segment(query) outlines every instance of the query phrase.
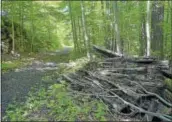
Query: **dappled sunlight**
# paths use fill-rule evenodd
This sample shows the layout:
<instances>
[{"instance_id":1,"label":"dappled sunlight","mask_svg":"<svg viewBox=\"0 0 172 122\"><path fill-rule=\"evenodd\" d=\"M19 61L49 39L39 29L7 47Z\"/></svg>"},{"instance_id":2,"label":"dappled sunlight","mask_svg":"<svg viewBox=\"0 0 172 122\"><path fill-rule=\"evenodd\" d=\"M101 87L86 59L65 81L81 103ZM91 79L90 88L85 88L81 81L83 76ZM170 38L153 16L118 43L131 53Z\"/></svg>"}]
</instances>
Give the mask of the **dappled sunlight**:
<instances>
[{"instance_id":1,"label":"dappled sunlight","mask_svg":"<svg viewBox=\"0 0 172 122\"><path fill-rule=\"evenodd\" d=\"M172 121L172 51L172 1L97 1L37 1L14 1L16 0L7 1L3 0L1 10L1 68L2 72L1 77L1 94L2 98L1 106L2 120L5 121L152 121Z\"/></svg>"}]
</instances>

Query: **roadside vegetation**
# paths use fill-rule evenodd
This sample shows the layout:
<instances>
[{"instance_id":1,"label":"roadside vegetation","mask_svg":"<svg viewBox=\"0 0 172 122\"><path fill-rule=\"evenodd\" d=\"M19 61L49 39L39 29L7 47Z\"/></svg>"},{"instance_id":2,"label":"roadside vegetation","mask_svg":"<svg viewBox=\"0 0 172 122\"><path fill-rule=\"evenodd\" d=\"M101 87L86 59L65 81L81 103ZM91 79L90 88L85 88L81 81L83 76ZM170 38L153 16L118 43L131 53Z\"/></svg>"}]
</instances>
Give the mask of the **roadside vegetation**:
<instances>
[{"instance_id":1,"label":"roadside vegetation","mask_svg":"<svg viewBox=\"0 0 172 122\"><path fill-rule=\"evenodd\" d=\"M106 105L98 100L90 98L89 96L82 96L78 95L72 96L72 93L68 92L68 87L65 86L65 84L55 84L51 86L47 89L43 88L39 89L39 91L35 93L32 90L27 98L27 101L22 104L13 104L9 105L6 116L5 115L4 120L17 121L68 121L89 121L87 120L94 121L103 121L107 120L107 114L108 110Z\"/></svg>"}]
</instances>

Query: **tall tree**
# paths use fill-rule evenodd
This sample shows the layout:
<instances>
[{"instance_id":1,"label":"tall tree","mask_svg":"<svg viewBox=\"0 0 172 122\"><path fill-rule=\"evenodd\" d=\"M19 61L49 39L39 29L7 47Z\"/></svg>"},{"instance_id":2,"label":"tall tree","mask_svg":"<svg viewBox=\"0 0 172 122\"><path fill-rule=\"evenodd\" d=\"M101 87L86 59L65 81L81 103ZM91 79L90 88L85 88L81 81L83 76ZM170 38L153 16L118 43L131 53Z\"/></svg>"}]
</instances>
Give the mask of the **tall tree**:
<instances>
[{"instance_id":1,"label":"tall tree","mask_svg":"<svg viewBox=\"0 0 172 122\"><path fill-rule=\"evenodd\" d=\"M167 9L166 17L165 24L166 26L166 24L169 25L171 23L169 22L170 16L170 1L168 1L168 5L166 9ZM165 29L164 32L165 37L164 40L164 52L166 52L168 48L167 49L168 45L167 47L168 39L169 32Z\"/></svg>"},{"instance_id":2,"label":"tall tree","mask_svg":"<svg viewBox=\"0 0 172 122\"><path fill-rule=\"evenodd\" d=\"M34 50L34 46L33 46L35 34L35 30L34 27L35 29L34 22L34 10L33 1L31 1L31 11L30 15L31 19L31 29L30 27L31 31L31 37L30 50L32 53Z\"/></svg>"},{"instance_id":3,"label":"tall tree","mask_svg":"<svg viewBox=\"0 0 172 122\"><path fill-rule=\"evenodd\" d=\"M111 37L110 32L111 34L110 29L110 13L111 15L110 10L110 1L106 1L106 15L105 13L106 22L105 29L106 27L105 36L106 47L109 49L111 49L111 42L110 35Z\"/></svg>"},{"instance_id":4,"label":"tall tree","mask_svg":"<svg viewBox=\"0 0 172 122\"><path fill-rule=\"evenodd\" d=\"M115 25L115 30L116 44L116 49L117 53L121 54L121 48L120 35L119 22L119 15L117 1L115 1L113 2L115 14L114 18L115 22L114 27Z\"/></svg>"},{"instance_id":5,"label":"tall tree","mask_svg":"<svg viewBox=\"0 0 172 122\"><path fill-rule=\"evenodd\" d=\"M146 23L146 33L147 41L146 54L147 57L150 56L151 49L150 46L150 40L151 42L150 37L150 17L151 13L150 8L151 4L150 1L147 1L147 10Z\"/></svg>"},{"instance_id":6,"label":"tall tree","mask_svg":"<svg viewBox=\"0 0 172 122\"><path fill-rule=\"evenodd\" d=\"M15 37L14 24L14 14L12 14L12 52L16 51L15 50ZM14 6L13 2L11 2L12 7L11 5L12 9Z\"/></svg>"},{"instance_id":7,"label":"tall tree","mask_svg":"<svg viewBox=\"0 0 172 122\"><path fill-rule=\"evenodd\" d=\"M140 3L139 5L140 9L139 7L140 11L139 9L140 15L140 31L139 35L140 47L139 46L140 51L140 55L143 56L145 52L145 49L146 45L145 47L146 41L146 31L145 26L146 28L145 23L145 14L144 14L142 9L143 9L141 2Z\"/></svg>"},{"instance_id":8,"label":"tall tree","mask_svg":"<svg viewBox=\"0 0 172 122\"><path fill-rule=\"evenodd\" d=\"M171 35L171 62L172 60L172 33ZM172 14L171 15L171 34L172 32ZM170 8L171 14L172 12L172 0L171 2L171 10Z\"/></svg>"},{"instance_id":9,"label":"tall tree","mask_svg":"<svg viewBox=\"0 0 172 122\"><path fill-rule=\"evenodd\" d=\"M86 45L87 56L90 60L91 59L90 46L90 41L88 37L86 26L85 15L85 10L84 3L85 2L81 1L81 5L82 17L82 25L84 36L84 38Z\"/></svg>"},{"instance_id":10,"label":"tall tree","mask_svg":"<svg viewBox=\"0 0 172 122\"><path fill-rule=\"evenodd\" d=\"M151 36L152 34L151 38L152 36L151 43L151 49L157 53L160 49L160 57L163 58L163 53L164 55L163 50L163 30L162 25L164 18L164 4L163 6L162 2L158 1L153 1L152 8L151 24L151 31L152 29L151 33L152 32Z\"/></svg>"},{"instance_id":11,"label":"tall tree","mask_svg":"<svg viewBox=\"0 0 172 122\"><path fill-rule=\"evenodd\" d=\"M72 28L73 39L74 45L74 49L76 53L77 50L77 48L76 39L77 41L76 36L75 30L74 27L75 29L74 24L74 19L72 14L72 10L71 1L68 1L69 11L70 15L70 19Z\"/></svg>"},{"instance_id":12,"label":"tall tree","mask_svg":"<svg viewBox=\"0 0 172 122\"><path fill-rule=\"evenodd\" d=\"M20 34L21 38L21 48L23 51L24 46L23 48L24 45L23 43L24 43L23 30L24 32L24 24L23 13L24 9L23 5L24 7L23 1L19 1L21 2L21 7L20 11L21 17L21 36Z\"/></svg>"}]
</instances>

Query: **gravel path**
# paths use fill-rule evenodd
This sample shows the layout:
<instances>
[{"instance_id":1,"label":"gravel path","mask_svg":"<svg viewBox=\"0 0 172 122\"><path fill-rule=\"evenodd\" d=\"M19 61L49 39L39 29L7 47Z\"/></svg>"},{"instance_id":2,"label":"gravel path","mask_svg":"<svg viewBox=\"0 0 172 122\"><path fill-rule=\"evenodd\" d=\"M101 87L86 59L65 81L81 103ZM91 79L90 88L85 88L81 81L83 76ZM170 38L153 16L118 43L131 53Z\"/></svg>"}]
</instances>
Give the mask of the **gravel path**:
<instances>
[{"instance_id":1,"label":"gravel path","mask_svg":"<svg viewBox=\"0 0 172 122\"><path fill-rule=\"evenodd\" d=\"M2 104L1 108L2 118L5 114L5 111L9 103L12 103L14 98L15 98L16 102L23 102L25 99L25 97L31 89L31 87L35 87L39 89L39 87L43 85L48 85L47 83L45 84L44 80L42 78L45 76L52 75L53 72L57 71L58 67L56 67L56 64L51 62L47 63L40 62L38 61L34 61L32 64L26 67L24 67L20 69L16 69L13 71L12 71L2 74L1 79L1 104ZM55 79L53 82L55 83ZM50 83L52 83L51 81Z\"/></svg>"},{"instance_id":2,"label":"gravel path","mask_svg":"<svg viewBox=\"0 0 172 122\"><path fill-rule=\"evenodd\" d=\"M52 79L52 81L49 81L49 80L45 82L42 78L45 76L50 76L58 70L58 66L56 63L50 62L45 63L40 61L35 60L28 66L18 69L16 69L13 71L8 72L1 75L1 112L2 118L5 114L5 112L7 108L8 104L12 103L14 98L16 102L24 102L25 100L25 98L32 87L36 87L38 89L42 86L47 86L58 81L56 79ZM71 47L64 47L64 48L53 53L56 55L60 54L64 54L63 55L70 53L72 50L72 48ZM45 55L49 55L51 54L47 54Z\"/></svg>"}]
</instances>

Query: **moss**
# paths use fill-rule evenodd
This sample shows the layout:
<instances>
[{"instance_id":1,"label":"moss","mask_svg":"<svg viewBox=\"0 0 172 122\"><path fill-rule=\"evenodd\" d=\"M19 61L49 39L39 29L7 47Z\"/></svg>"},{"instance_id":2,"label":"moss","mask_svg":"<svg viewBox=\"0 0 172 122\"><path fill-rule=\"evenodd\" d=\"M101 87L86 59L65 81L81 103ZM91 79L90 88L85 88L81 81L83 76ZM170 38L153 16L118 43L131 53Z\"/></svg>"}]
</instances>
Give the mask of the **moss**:
<instances>
[{"instance_id":1,"label":"moss","mask_svg":"<svg viewBox=\"0 0 172 122\"><path fill-rule=\"evenodd\" d=\"M23 64L19 61L12 61L14 62L9 61L7 62L2 62L1 64L1 68L3 72L6 71L14 69L19 67Z\"/></svg>"},{"instance_id":2,"label":"moss","mask_svg":"<svg viewBox=\"0 0 172 122\"><path fill-rule=\"evenodd\" d=\"M170 79L166 79L165 81L165 85L166 84L168 89L172 89L172 80Z\"/></svg>"},{"instance_id":3,"label":"moss","mask_svg":"<svg viewBox=\"0 0 172 122\"><path fill-rule=\"evenodd\" d=\"M21 58L23 59L19 59L8 61L2 61L1 64L1 68L2 72L5 72L18 68L28 65L30 62L31 64L31 61L35 58Z\"/></svg>"}]
</instances>

